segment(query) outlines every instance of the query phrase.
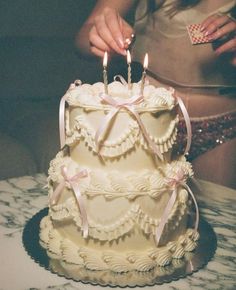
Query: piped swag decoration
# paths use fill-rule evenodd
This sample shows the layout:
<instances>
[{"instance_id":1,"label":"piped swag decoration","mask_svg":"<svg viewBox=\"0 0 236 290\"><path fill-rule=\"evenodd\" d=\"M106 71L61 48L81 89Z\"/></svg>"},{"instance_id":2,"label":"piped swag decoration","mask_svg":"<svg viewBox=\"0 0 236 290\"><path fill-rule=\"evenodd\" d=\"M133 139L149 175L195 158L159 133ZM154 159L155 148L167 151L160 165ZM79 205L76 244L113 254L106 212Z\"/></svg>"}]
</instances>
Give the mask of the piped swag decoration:
<instances>
[{"instance_id":1,"label":"piped swag decoration","mask_svg":"<svg viewBox=\"0 0 236 290\"><path fill-rule=\"evenodd\" d=\"M102 100L104 102L108 104L113 107L110 111L104 118L102 122L95 135L95 143L97 148L97 152L99 152L100 147L101 137L105 133L116 114L122 109L126 110L132 114L137 121L139 125L141 131L149 146L155 155L156 156L158 156L163 162L163 157L159 149L155 143L151 140L142 121L138 112L136 111L135 106L136 105L142 102L143 102L144 98L142 95L133 96L128 99L113 99L110 95L103 93L102 92L99 96Z\"/></svg>"},{"instance_id":2,"label":"piped swag decoration","mask_svg":"<svg viewBox=\"0 0 236 290\"><path fill-rule=\"evenodd\" d=\"M83 83L79 80L76 80L75 82L71 84L68 90L65 95L61 98L59 108L59 128L60 144L61 150L65 145L66 140L65 123L65 110L66 102L68 95L69 90L76 88L76 87L81 85Z\"/></svg>"}]
</instances>

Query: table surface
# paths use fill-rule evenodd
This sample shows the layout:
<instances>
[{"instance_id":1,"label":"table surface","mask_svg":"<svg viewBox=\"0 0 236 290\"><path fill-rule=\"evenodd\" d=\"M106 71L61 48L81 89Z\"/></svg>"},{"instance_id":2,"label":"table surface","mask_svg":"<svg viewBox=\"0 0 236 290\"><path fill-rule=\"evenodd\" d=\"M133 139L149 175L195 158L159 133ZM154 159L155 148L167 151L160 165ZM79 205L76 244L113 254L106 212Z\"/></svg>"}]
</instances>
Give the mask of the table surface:
<instances>
[{"instance_id":1,"label":"table surface","mask_svg":"<svg viewBox=\"0 0 236 290\"><path fill-rule=\"evenodd\" d=\"M92 286L60 277L48 271L41 267L30 258L25 251L22 242L22 233L25 223L36 213L41 209L47 206L47 192L43 188L46 183L46 176L41 173L32 177L28 176L0 181L0 263L1 267L0 276L0 290L43 289L86 290L111 289L108 287ZM213 184L209 182L201 181L202 193L197 196L202 215L213 227L217 235L218 245L216 253L213 259L208 263L206 267L191 275L183 279L166 284L142 288L138 287L134 289L160 290L191 289L197 290L208 289L236 289L236 191L225 187Z\"/></svg>"}]
</instances>

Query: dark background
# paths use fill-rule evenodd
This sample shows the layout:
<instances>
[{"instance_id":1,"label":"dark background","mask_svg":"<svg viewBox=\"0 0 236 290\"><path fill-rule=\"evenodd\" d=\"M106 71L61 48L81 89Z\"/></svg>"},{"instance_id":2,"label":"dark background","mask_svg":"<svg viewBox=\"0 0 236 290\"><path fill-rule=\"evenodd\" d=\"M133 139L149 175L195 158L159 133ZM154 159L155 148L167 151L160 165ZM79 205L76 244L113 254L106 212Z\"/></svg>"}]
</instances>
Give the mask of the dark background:
<instances>
[{"instance_id":1,"label":"dark background","mask_svg":"<svg viewBox=\"0 0 236 290\"><path fill-rule=\"evenodd\" d=\"M16 0L4 1L0 0L0 62L1 66L0 73L0 98L25 98L49 98L62 95L71 81L79 79L90 84L101 79L102 75L102 66L100 60L88 60L78 54L74 45L74 41L75 35L78 31L91 11L96 2L95 0ZM109 63L112 72L121 60ZM128 15L129 20L132 21L132 15ZM119 73L118 68L115 72Z\"/></svg>"},{"instance_id":2,"label":"dark background","mask_svg":"<svg viewBox=\"0 0 236 290\"><path fill-rule=\"evenodd\" d=\"M14 99L25 98L49 98L61 95L72 81L77 78L81 78L91 81L98 77L94 68L97 64L93 61L88 62L82 58L79 58L74 47L74 37L91 10L95 2L91 0L51 0L47 1L29 0L13 0L8 1L0 1L0 62L1 66L0 73L0 94L1 98Z\"/></svg>"},{"instance_id":3,"label":"dark background","mask_svg":"<svg viewBox=\"0 0 236 290\"><path fill-rule=\"evenodd\" d=\"M16 0L4 1L0 0L0 165L0 179L25 175L30 175L40 172L47 172L49 162L59 150L58 121L58 108L60 99L67 89L70 83L77 79L92 83L101 78L99 71L101 64L100 60L88 60L78 55L74 43L75 35L92 9L95 1L89 0Z\"/></svg>"},{"instance_id":4,"label":"dark background","mask_svg":"<svg viewBox=\"0 0 236 290\"><path fill-rule=\"evenodd\" d=\"M59 150L58 121L58 113L59 101L72 81L79 79L86 83L93 83L102 80L102 59L89 59L79 54L74 44L75 36L91 11L96 2L95 0L12 0L6 1L0 0L0 165L0 179L31 174L38 172L47 172L49 162ZM112 59L109 63L108 71L110 82L115 74L121 74L126 77L127 67L126 60L123 56L121 59ZM134 80L135 72L139 70L133 69L132 74ZM133 15L129 15L128 19L132 22Z\"/></svg>"}]
</instances>

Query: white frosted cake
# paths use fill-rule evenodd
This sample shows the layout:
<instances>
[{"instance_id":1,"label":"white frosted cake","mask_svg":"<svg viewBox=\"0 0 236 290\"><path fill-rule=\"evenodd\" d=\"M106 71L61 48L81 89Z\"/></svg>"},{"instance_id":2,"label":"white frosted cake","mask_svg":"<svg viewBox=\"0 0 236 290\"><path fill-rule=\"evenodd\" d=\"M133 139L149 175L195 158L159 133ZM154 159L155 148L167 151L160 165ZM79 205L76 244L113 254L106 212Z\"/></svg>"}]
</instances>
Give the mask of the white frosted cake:
<instances>
[{"instance_id":1,"label":"white frosted cake","mask_svg":"<svg viewBox=\"0 0 236 290\"><path fill-rule=\"evenodd\" d=\"M104 87L103 83L77 85L72 84L63 98L60 110L60 120L62 149L50 164L48 181L49 195L49 214L42 219L40 226L40 242L47 250L49 256L73 265L79 265L89 270L109 270L120 273L132 271L148 271L156 267L165 266L195 249L199 235L196 228L188 228L188 216L192 202L192 196L187 185L187 179L193 175L191 164L186 161L184 156L174 157L173 150L177 134L177 126L179 119L177 112L178 104L172 89L158 88L146 84L142 95L140 98L140 83L133 83L130 91L122 83L115 81L108 86L108 95L104 94Z\"/></svg>"}]
</instances>

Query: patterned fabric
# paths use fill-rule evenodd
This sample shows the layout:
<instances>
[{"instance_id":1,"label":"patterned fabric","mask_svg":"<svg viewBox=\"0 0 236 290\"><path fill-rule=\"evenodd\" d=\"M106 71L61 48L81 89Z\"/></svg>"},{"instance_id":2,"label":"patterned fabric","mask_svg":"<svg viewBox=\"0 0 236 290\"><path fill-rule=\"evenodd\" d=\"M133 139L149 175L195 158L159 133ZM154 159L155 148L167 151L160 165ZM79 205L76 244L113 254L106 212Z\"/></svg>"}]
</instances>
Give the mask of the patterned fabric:
<instances>
[{"instance_id":1,"label":"patterned fabric","mask_svg":"<svg viewBox=\"0 0 236 290\"><path fill-rule=\"evenodd\" d=\"M187 158L190 162L195 159L202 154L210 150L215 148L215 147L235 138L236 138L236 110L235 112L231 112L206 118L194 118L191 120L192 130L193 135L192 138L192 143L189 154ZM186 137L186 128L184 120L181 119L178 126L177 147L178 153L183 153L185 146L187 138Z\"/></svg>"}]
</instances>

